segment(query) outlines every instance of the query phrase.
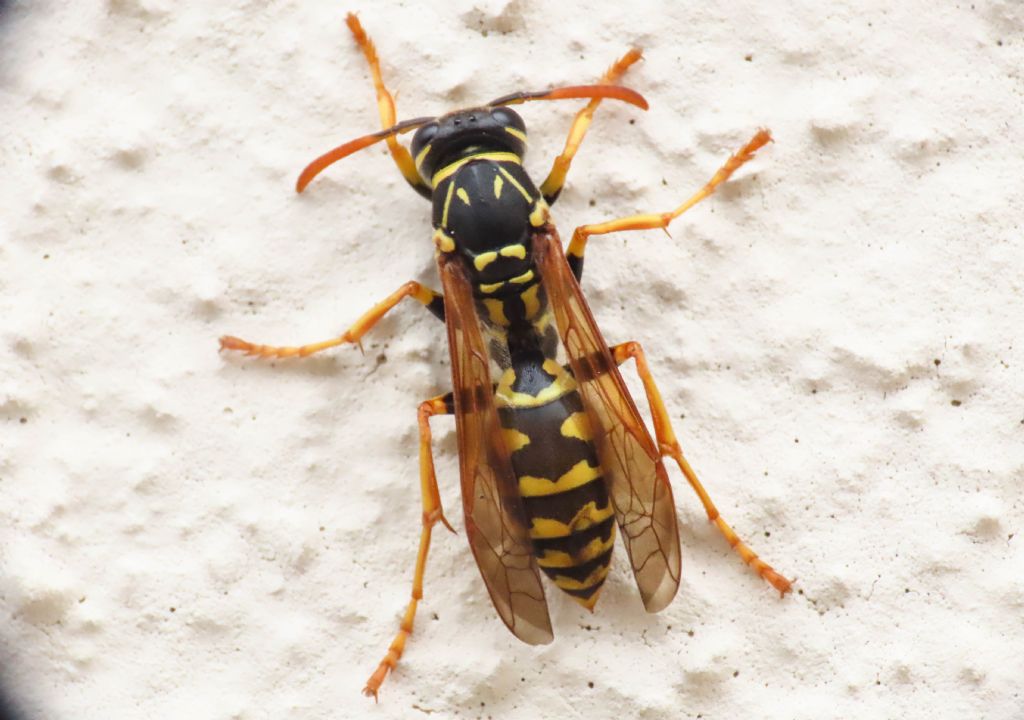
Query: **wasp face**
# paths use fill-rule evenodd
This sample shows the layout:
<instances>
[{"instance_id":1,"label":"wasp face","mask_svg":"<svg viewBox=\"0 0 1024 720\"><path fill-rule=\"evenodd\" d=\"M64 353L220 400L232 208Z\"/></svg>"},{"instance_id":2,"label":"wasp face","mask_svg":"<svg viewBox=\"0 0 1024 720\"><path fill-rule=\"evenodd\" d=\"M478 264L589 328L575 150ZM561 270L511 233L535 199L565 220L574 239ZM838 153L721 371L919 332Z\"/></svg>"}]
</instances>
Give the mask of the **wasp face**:
<instances>
[{"instance_id":1,"label":"wasp face","mask_svg":"<svg viewBox=\"0 0 1024 720\"><path fill-rule=\"evenodd\" d=\"M411 150L421 177L429 184L434 173L445 165L468 155L484 151L510 152L520 157L524 154L526 145L525 124L519 115L508 107L479 107L449 113L419 128L413 137Z\"/></svg>"}]
</instances>

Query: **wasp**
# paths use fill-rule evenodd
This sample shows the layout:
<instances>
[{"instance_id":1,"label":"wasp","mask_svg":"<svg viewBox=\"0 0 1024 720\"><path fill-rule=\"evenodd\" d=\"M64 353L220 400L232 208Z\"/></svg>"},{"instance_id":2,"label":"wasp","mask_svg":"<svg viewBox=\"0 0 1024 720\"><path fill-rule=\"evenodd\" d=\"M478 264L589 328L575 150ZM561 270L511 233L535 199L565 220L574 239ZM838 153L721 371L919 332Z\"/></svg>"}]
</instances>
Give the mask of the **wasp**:
<instances>
[{"instance_id":1,"label":"wasp","mask_svg":"<svg viewBox=\"0 0 1024 720\"><path fill-rule=\"evenodd\" d=\"M662 458L670 458L678 465L712 521L743 561L784 596L792 584L756 555L722 518L682 452L640 343L607 345L579 286L588 239L619 231L662 228L710 194L772 138L762 129L724 163L702 189L670 212L636 215L575 228L566 252L549 214L599 103L611 99L647 109L645 98L617 82L642 54L633 48L611 66L597 84L509 94L482 106L397 123L394 99L383 82L377 52L355 15L346 22L369 66L383 130L349 141L314 160L298 177L299 193L327 166L383 140L408 184L432 203L433 240L442 293L410 280L364 314L340 336L323 342L296 346L268 346L225 335L220 348L268 358L301 357L360 340L383 316L408 296L446 323L453 391L421 402L418 411L422 528L411 597L393 642L363 689L374 698L403 653L421 598L432 529L439 522L452 529L443 512L432 458L430 418L455 414L466 535L495 610L513 634L528 644L545 644L554 639L541 574L586 609L593 610L610 568L616 529L620 533L645 609L657 613L672 601L680 582L680 544L673 494ZM575 117L563 149L539 189L523 168L528 133L523 119L510 107L527 101L589 99ZM653 416L654 439L648 431L617 367L633 358ZM397 138L415 129L410 152Z\"/></svg>"}]
</instances>

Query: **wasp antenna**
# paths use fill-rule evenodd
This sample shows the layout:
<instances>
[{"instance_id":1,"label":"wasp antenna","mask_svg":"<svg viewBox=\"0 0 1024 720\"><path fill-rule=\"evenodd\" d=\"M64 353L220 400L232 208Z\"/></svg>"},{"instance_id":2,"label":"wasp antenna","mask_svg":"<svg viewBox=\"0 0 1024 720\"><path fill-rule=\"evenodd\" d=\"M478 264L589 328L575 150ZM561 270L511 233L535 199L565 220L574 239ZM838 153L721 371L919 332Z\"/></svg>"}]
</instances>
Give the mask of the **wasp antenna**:
<instances>
[{"instance_id":1,"label":"wasp antenna","mask_svg":"<svg viewBox=\"0 0 1024 720\"><path fill-rule=\"evenodd\" d=\"M647 101L636 91L617 85L587 85L583 86L569 86L536 92L517 92L499 98L489 103L490 106L507 105L512 105L535 100L583 99L613 99L620 100L645 110L649 107Z\"/></svg>"},{"instance_id":2,"label":"wasp antenna","mask_svg":"<svg viewBox=\"0 0 1024 720\"><path fill-rule=\"evenodd\" d=\"M323 154L307 165L300 175L296 183L296 191L301 193L316 176L326 168L345 157L392 136L406 133L432 121L434 117L423 117L401 122L389 128L347 142Z\"/></svg>"}]
</instances>

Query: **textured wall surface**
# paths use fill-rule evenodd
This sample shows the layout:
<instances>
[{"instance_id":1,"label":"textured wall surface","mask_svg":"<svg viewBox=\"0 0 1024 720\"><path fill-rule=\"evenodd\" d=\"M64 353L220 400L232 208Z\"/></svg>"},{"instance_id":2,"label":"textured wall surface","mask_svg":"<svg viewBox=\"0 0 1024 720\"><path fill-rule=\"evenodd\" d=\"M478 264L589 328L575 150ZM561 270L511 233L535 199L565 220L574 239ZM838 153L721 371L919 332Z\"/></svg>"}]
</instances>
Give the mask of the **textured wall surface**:
<instances>
[{"instance_id":1,"label":"textured wall surface","mask_svg":"<svg viewBox=\"0 0 1024 720\"><path fill-rule=\"evenodd\" d=\"M21 705L41 718L689 718L1024 718L1024 380L1022 279L1024 275L1024 6L1017 2L668 3L560 3L557 9L529 0L434 2L180 2L145 0L0 2L0 674ZM395 630L408 593L419 528L415 404L449 386L443 326L411 302L383 320L363 344L299 362L263 362L218 355L218 334L289 344L326 339L407 278L436 284L427 204L407 189L380 146L333 167L300 198L291 190L298 171L322 150L378 127L368 72L342 21L354 9L377 42L403 118L444 111L516 90L590 82L630 45L643 46L646 58L625 79L651 101L650 112L604 104L553 213L561 228L676 205L761 125L776 139L715 196L662 232L609 236L591 242L584 287L610 341L642 341L690 459L728 520L767 559L798 582L785 601L743 567L712 527L674 467L685 560L680 595L662 614L644 613L621 552L594 615L550 590L556 642L536 649L517 642L495 616L461 533L453 421L434 421L442 497L460 534L436 533L419 622L405 658L374 706L358 694ZM578 103L524 105L532 140L527 168L543 177Z\"/></svg>"}]
</instances>

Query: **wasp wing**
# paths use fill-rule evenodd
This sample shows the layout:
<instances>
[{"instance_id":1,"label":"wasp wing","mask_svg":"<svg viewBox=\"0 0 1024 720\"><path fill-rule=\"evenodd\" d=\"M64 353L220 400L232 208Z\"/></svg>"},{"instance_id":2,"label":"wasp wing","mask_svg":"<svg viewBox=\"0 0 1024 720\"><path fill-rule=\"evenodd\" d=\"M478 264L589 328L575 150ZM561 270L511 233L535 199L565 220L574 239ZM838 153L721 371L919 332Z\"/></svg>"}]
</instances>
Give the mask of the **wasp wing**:
<instances>
[{"instance_id":1,"label":"wasp wing","mask_svg":"<svg viewBox=\"0 0 1024 720\"><path fill-rule=\"evenodd\" d=\"M551 308L585 407L593 425L597 449L624 542L646 611L656 612L668 605L677 591L680 577L680 552L677 522L671 487L657 448L642 420L565 258L558 235L553 226L545 225L533 235L533 252Z\"/></svg>"},{"instance_id":2,"label":"wasp wing","mask_svg":"<svg viewBox=\"0 0 1024 720\"><path fill-rule=\"evenodd\" d=\"M463 505L467 534L471 548L496 610L513 634L529 644L545 644L554 639L544 593L535 559L526 517L494 404L490 362L466 271L458 259L441 256L439 266L445 300L445 310L451 359Z\"/></svg>"}]
</instances>

